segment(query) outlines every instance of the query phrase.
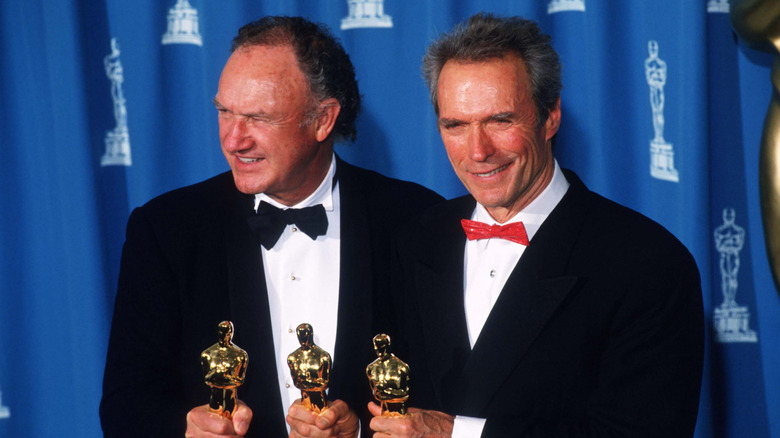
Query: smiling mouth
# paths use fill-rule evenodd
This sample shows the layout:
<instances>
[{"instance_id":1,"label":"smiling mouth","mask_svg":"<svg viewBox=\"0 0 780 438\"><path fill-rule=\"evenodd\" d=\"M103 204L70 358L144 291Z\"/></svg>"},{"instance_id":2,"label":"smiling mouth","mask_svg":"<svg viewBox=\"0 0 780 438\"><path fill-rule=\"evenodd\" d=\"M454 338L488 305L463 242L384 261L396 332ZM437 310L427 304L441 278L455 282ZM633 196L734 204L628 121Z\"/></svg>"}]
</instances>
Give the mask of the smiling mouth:
<instances>
[{"instance_id":1,"label":"smiling mouth","mask_svg":"<svg viewBox=\"0 0 780 438\"><path fill-rule=\"evenodd\" d=\"M239 161L245 164L247 164L257 162L261 160L260 158L251 158L237 157Z\"/></svg>"},{"instance_id":2,"label":"smiling mouth","mask_svg":"<svg viewBox=\"0 0 780 438\"><path fill-rule=\"evenodd\" d=\"M500 167L492 171L485 173L474 173L475 176L480 177L488 177L496 174L502 171L508 167L511 163L507 163L507 164Z\"/></svg>"}]
</instances>

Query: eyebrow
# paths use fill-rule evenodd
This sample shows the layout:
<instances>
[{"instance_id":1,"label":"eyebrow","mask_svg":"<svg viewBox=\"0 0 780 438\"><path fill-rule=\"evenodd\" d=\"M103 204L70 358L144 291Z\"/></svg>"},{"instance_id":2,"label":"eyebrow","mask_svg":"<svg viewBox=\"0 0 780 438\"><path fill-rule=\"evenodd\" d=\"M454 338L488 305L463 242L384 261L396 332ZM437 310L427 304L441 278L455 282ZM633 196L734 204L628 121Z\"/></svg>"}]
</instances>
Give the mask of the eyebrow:
<instances>
[{"instance_id":1,"label":"eyebrow","mask_svg":"<svg viewBox=\"0 0 780 438\"><path fill-rule=\"evenodd\" d=\"M458 119L444 118L440 118L438 122L440 124L445 124L443 125L449 124L453 124L462 123L464 122Z\"/></svg>"},{"instance_id":2,"label":"eyebrow","mask_svg":"<svg viewBox=\"0 0 780 438\"><path fill-rule=\"evenodd\" d=\"M500 120L511 119L516 118L516 117L515 113L507 111L508 112L503 112L495 114L490 115L486 120L488 121L493 120Z\"/></svg>"},{"instance_id":3,"label":"eyebrow","mask_svg":"<svg viewBox=\"0 0 780 438\"><path fill-rule=\"evenodd\" d=\"M268 119L269 115L264 112L260 112L244 114L238 114L238 115L246 117L255 118L264 118ZM218 101L217 97L213 98L213 102L217 109L223 109L232 112Z\"/></svg>"},{"instance_id":4,"label":"eyebrow","mask_svg":"<svg viewBox=\"0 0 780 438\"><path fill-rule=\"evenodd\" d=\"M493 114L481 120L481 122L501 120L512 119L516 119L517 115L513 112L509 111ZM440 118L439 121L440 124L454 124L465 123L462 119L444 118Z\"/></svg>"}]
</instances>

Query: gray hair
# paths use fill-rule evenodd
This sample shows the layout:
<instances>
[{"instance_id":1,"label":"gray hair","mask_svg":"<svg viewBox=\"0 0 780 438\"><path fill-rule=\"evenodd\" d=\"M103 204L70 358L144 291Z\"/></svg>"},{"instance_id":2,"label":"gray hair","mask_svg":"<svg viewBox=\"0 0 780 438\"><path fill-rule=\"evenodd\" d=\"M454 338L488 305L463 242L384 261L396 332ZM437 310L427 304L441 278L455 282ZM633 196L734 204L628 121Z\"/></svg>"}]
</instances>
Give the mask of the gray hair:
<instances>
[{"instance_id":1,"label":"gray hair","mask_svg":"<svg viewBox=\"0 0 780 438\"><path fill-rule=\"evenodd\" d=\"M519 17L497 17L487 13L478 13L455 27L452 31L441 36L429 46L423 60L423 76L430 91L431 101L438 116L439 110L437 88L440 73L447 61L480 62L514 54L524 61L531 84L531 90L536 109L537 123L544 124L550 112L556 105L562 88L561 67L558 55L550 43L551 37L543 33L535 22Z\"/></svg>"}]
</instances>

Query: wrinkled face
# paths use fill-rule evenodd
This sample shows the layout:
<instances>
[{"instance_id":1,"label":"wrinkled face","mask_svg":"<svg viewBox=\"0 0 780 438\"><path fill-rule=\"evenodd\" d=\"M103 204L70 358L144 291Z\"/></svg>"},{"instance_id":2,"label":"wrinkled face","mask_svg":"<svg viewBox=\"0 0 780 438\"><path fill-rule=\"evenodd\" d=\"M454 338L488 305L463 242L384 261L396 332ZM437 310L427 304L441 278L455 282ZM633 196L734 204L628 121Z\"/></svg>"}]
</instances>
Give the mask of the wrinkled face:
<instances>
[{"instance_id":1,"label":"wrinkled face","mask_svg":"<svg viewBox=\"0 0 780 438\"><path fill-rule=\"evenodd\" d=\"M304 199L316 189L329 168L333 142L325 142L333 126L322 117L306 118L311 112L327 104L314 102L304 75L290 46L250 46L236 49L224 67L214 101L219 114L219 129L222 150L231 168L237 188L247 194L263 193L286 205L292 205Z\"/></svg>"},{"instance_id":2,"label":"wrinkled face","mask_svg":"<svg viewBox=\"0 0 780 438\"><path fill-rule=\"evenodd\" d=\"M505 222L531 202L544 189L551 179L554 169L551 139L558 129L560 120L560 103L552 110L542 127L537 122L535 108L530 89L530 81L523 62L518 56L508 55L504 57L478 62L447 61L440 74L438 84L439 116L438 126L450 161L458 177L478 202L484 205L493 218L499 222Z\"/></svg>"}]
</instances>

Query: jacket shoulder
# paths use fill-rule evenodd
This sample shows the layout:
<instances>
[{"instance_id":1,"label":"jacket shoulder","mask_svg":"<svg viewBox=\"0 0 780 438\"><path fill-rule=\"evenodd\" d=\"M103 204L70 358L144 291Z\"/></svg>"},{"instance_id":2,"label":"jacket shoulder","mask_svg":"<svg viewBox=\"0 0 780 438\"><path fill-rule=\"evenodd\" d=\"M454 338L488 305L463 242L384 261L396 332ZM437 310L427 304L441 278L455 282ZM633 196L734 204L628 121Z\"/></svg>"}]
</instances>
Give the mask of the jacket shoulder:
<instances>
[{"instance_id":1,"label":"jacket shoulder","mask_svg":"<svg viewBox=\"0 0 780 438\"><path fill-rule=\"evenodd\" d=\"M190 211L194 208L205 207L212 208L216 204L224 203L232 198L240 197L240 193L235 186L231 172L228 171L194 184L169 191L158 196L145 203L141 208L150 212L159 211L177 211L186 210Z\"/></svg>"},{"instance_id":2,"label":"jacket shoulder","mask_svg":"<svg viewBox=\"0 0 780 438\"><path fill-rule=\"evenodd\" d=\"M440 203L444 198L432 190L419 184L385 176L377 172L359 167L340 161L341 168L339 179L343 183L342 190L359 195L368 206L373 209L398 211L408 214L415 214L421 212L430 206Z\"/></svg>"}]
</instances>

